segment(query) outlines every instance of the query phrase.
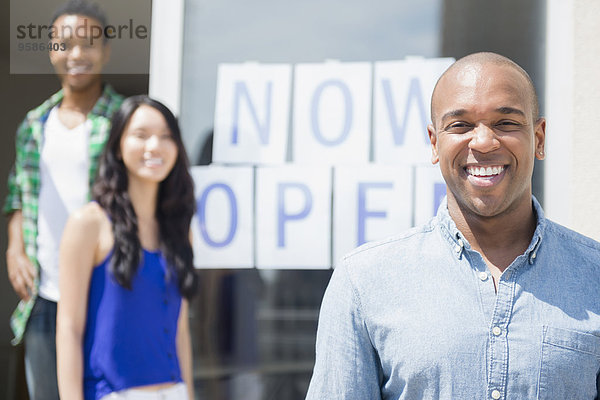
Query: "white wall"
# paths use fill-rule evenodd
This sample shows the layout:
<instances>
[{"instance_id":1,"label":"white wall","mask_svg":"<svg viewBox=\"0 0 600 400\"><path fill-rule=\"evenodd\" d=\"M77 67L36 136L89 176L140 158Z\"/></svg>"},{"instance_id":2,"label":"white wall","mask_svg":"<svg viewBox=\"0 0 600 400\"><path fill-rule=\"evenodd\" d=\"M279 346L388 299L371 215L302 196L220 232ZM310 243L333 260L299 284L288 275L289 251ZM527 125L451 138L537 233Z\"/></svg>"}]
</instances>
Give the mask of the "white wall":
<instances>
[{"instance_id":1,"label":"white wall","mask_svg":"<svg viewBox=\"0 0 600 400\"><path fill-rule=\"evenodd\" d=\"M574 32L573 86L574 90L572 154L572 167L570 172L572 181L571 203L572 207L573 225L576 229L600 241L600 217L597 206L600 199L600 167L598 154L600 147L600 26L598 22L600 17L600 3L596 0L576 0L574 4L573 22Z\"/></svg>"},{"instance_id":2,"label":"white wall","mask_svg":"<svg viewBox=\"0 0 600 400\"><path fill-rule=\"evenodd\" d=\"M600 3L595 0L548 0L547 36L546 113L548 122L547 133L545 188L545 207L547 217L600 241L600 217L596 205L600 199L600 166L596 155L600 147L600 70L600 25L598 21L600 14Z\"/></svg>"}]
</instances>

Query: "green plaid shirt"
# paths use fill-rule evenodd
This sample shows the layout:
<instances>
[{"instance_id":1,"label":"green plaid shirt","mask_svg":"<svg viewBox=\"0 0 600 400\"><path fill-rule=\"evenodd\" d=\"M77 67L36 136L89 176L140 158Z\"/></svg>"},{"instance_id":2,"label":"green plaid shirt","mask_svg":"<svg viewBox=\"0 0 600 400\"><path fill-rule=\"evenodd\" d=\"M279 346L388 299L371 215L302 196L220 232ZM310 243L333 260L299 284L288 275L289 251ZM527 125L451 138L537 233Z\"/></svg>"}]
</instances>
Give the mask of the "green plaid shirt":
<instances>
[{"instance_id":1,"label":"green plaid shirt","mask_svg":"<svg viewBox=\"0 0 600 400\"><path fill-rule=\"evenodd\" d=\"M22 228L26 254L39 272L39 266L37 256L38 204L40 191L40 171L39 164L43 141L44 125L51 109L62 101L63 95L62 90L55 94L38 107L29 112L17 130L16 143L16 159L8 179L8 193L3 210L6 215L16 210L21 210L23 218L23 224ZM119 107L123 99L109 85L105 85L103 92L92 110L87 116L92 124L89 140L89 154L90 158L89 179L90 188L95 177L100 154L108 137L110 126L110 120L113 114ZM39 282L36 278L33 294L29 301L20 301L11 318L11 327L16 337L11 341L15 345L21 342L29 316L36 298Z\"/></svg>"}]
</instances>

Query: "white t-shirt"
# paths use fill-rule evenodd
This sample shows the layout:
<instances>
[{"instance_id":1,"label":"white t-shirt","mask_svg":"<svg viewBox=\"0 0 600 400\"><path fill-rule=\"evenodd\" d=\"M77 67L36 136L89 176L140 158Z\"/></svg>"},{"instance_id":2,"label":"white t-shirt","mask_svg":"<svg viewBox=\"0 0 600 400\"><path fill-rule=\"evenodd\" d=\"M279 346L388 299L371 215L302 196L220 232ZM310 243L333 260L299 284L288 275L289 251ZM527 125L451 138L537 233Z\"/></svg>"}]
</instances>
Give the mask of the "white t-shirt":
<instances>
[{"instance_id":1,"label":"white t-shirt","mask_svg":"<svg viewBox=\"0 0 600 400\"><path fill-rule=\"evenodd\" d=\"M63 125L58 116L58 107L53 107L44 126L43 144L40 159L40 188L38 216L37 256L40 266L40 283L39 294L44 298L57 302L59 298L58 281L58 256L61 236L69 214L81 207L87 202L89 189L89 167L88 144L92 121L88 120L73 129L69 129Z\"/></svg>"}]
</instances>

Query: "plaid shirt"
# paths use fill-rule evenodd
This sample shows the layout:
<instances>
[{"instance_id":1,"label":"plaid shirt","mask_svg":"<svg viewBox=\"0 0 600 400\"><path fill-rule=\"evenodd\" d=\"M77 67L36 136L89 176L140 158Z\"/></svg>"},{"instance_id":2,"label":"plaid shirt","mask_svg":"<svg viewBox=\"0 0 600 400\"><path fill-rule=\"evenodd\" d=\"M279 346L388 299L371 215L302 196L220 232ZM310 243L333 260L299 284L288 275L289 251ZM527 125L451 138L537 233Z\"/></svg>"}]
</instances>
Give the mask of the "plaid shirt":
<instances>
[{"instance_id":1,"label":"plaid shirt","mask_svg":"<svg viewBox=\"0 0 600 400\"><path fill-rule=\"evenodd\" d=\"M50 110L61 102L63 98L63 90L55 94L38 107L29 112L17 130L16 145L16 159L8 179L8 193L3 210L4 214L9 214L16 210L21 210L23 218L23 224L22 228L26 254L39 272L39 265L37 259L38 206L40 190L40 155L42 150L44 125L48 117ZM89 155L90 159L89 178L90 188L95 177L100 154L108 137L112 115L119 107L123 99L109 85L105 85L103 92L92 110L87 116L92 124L89 140ZM11 342L15 345L21 342L39 287L39 281L36 277L32 296L29 301L20 301L11 318L11 327L16 337Z\"/></svg>"}]
</instances>

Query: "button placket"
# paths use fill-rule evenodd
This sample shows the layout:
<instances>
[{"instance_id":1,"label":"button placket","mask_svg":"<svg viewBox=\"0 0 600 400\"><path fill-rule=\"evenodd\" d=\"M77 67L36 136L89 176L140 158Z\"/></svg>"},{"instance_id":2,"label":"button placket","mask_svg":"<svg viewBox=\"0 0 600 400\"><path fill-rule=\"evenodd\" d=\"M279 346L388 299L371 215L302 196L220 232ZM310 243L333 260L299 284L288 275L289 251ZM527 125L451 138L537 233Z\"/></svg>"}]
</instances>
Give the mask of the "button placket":
<instances>
[{"instance_id":1,"label":"button placket","mask_svg":"<svg viewBox=\"0 0 600 400\"><path fill-rule=\"evenodd\" d=\"M511 314L514 301L515 285L516 275L514 269L502 275L498 283L498 288L494 310L490 325L490 329L488 354L490 354L489 362L488 391L490 398L497 400L502 398L506 398L506 379L508 367L508 324Z\"/></svg>"},{"instance_id":2,"label":"button placket","mask_svg":"<svg viewBox=\"0 0 600 400\"><path fill-rule=\"evenodd\" d=\"M457 233L454 239L455 239L454 251L456 255L457 258L460 259L462 254L465 249L465 244L458 233Z\"/></svg>"},{"instance_id":3,"label":"button placket","mask_svg":"<svg viewBox=\"0 0 600 400\"><path fill-rule=\"evenodd\" d=\"M470 271L473 277L473 282L477 287L482 315L482 323L487 326L492 317L495 308L496 296L494 284L488 269L487 265L479 252L472 250L470 250L465 247L464 252L464 259L465 265Z\"/></svg>"},{"instance_id":4,"label":"button placket","mask_svg":"<svg viewBox=\"0 0 600 400\"><path fill-rule=\"evenodd\" d=\"M529 254L529 264L533 264L534 263L537 256L538 251L541 244L541 237L539 237L536 242L531 251Z\"/></svg>"}]
</instances>

